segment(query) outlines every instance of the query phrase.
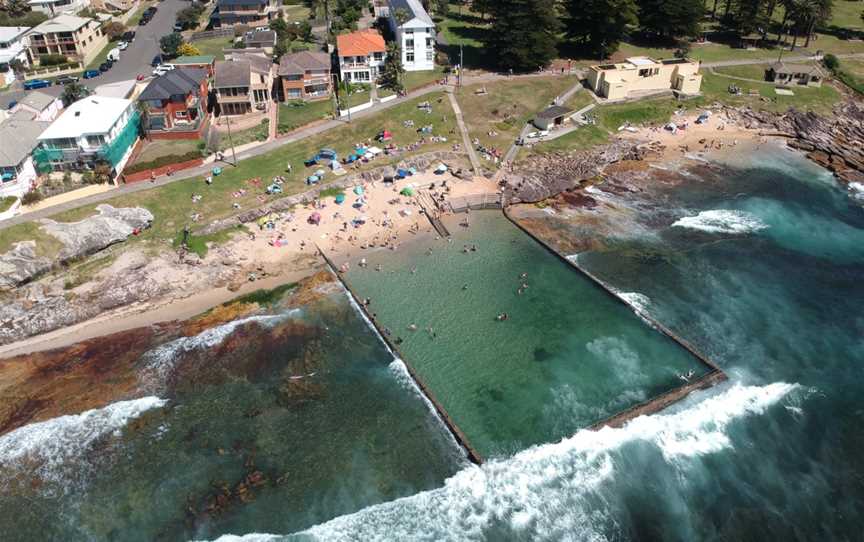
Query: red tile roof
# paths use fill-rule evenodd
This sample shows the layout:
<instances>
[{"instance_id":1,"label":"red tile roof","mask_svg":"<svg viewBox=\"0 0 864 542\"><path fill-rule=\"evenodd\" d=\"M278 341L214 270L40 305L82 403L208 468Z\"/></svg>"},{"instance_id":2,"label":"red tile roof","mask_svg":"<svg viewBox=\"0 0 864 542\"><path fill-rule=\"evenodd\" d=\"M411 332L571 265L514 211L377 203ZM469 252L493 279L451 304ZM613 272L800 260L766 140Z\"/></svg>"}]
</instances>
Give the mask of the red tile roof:
<instances>
[{"instance_id":1,"label":"red tile roof","mask_svg":"<svg viewBox=\"0 0 864 542\"><path fill-rule=\"evenodd\" d=\"M367 56L372 53L377 52L385 52L385 42L383 37L378 31L371 29L367 29L356 32L337 36L337 48L339 56Z\"/></svg>"}]
</instances>

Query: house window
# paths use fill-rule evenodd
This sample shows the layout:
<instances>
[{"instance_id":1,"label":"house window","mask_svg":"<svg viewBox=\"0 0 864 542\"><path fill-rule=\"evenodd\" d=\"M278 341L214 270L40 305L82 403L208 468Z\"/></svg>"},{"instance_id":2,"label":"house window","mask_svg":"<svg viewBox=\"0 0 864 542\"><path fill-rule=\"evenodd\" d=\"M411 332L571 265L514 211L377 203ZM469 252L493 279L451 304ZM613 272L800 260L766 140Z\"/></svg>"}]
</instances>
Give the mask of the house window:
<instances>
[{"instance_id":1,"label":"house window","mask_svg":"<svg viewBox=\"0 0 864 542\"><path fill-rule=\"evenodd\" d=\"M383 60L383 57L384 53L380 52L375 52L373 56L375 61L379 61Z\"/></svg>"},{"instance_id":2,"label":"house window","mask_svg":"<svg viewBox=\"0 0 864 542\"><path fill-rule=\"evenodd\" d=\"M181 111L175 111L174 116L177 119L186 119L187 117L187 113L186 109Z\"/></svg>"},{"instance_id":3,"label":"house window","mask_svg":"<svg viewBox=\"0 0 864 542\"><path fill-rule=\"evenodd\" d=\"M96 135L94 136L87 136L86 138L88 146L92 147L104 145L105 141L105 137L102 135Z\"/></svg>"},{"instance_id":4,"label":"house window","mask_svg":"<svg viewBox=\"0 0 864 542\"><path fill-rule=\"evenodd\" d=\"M414 62L414 58L415 59L413 51L410 51L406 53L406 62L410 62L408 63Z\"/></svg>"},{"instance_id":5,"label":"house window","mask_svg":"<svg viewBox=\"0 0 864 542\"><path fill-rule=\"evenodd\" d=\"M426 47L428 48L432 48L433 46L433 39L429 37L427 37L426 40Z\"/></svg>"},{"instance_id":6,"label":"house window","mask_svg":"<svg viewBox=\"0 0 864 542\"><path fill-rule=\"evenodd\" d=\"M405 41L406 45L406 50L408 51L412 51L414 48L414 41L413 39L409 39Z\"/></svg>"},{"instance_id":7,"label":"house window","mask_svg":"<svg viewBox=\"0 0 864 542\"><path fill-rule=\"evenodd\" d=\"M434 59L434 52L430 50L426 52L426 60L429 61L433 61Z\"/></svg>"},{"instance_id":8,"label":"house window","mask_svg":"<svg viewBox=\"0 0 864 542\"><path fill-rule=\"evenodd\" d=\"M294 88L292 88L287 90L287 97L290 98L294 99L299 98L301 97L301 93L300 89Z\"/></svg>"}]
</instances>

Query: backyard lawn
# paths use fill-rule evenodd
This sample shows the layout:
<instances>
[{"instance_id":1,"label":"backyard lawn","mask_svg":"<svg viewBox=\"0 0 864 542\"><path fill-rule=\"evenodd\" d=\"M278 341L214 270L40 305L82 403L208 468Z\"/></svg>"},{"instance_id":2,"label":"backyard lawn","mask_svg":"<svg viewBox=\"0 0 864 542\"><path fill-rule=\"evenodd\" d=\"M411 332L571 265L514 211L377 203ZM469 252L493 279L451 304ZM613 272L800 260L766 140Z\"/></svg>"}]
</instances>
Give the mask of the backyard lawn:
<instances>
[{"instance_id":1,"label":"backyard lawn","mask_svg":"<svg viewBox=\"0 0 864 542\"><path fill-rule=\"evenodd\" d=\"M440 66L436 66L435 70L425 71L406 72L403 76L402 82L406 92L425 86L438 80L443 79L444 75L444 68Z\"/></svg>"},{"instance_id":2,"label":"backyard lawn","mask_svg":"<svg viewBox=\"0 0 864 542\"><path fill-rule=\"evenodd\" d=\"M203 226L216 219L224 218L238 212L231 207L235 202L243 209L252 208L281 197L264 195L264 189L274 176L283 175L286 179L284 186L285 195L301 192L307 189L304 180L311 172L302 166L303 161L324 147L333 148L343 157L354 148L354 144L374 138L380 130L387 129L393 133L393 143L400 147L418 142L417 126L433 124L435 134L448 135L456 129L455 118L444 93L431 95L395 106L383 112L360 119L337 129L284 146L268 153L241 161L237 167L226 166L210 187L201 178L189 179L131 194L118 196L105 202L116 207L143 206L154 214L154 226L128 243L147 242L164 249L172 246L177 235L187 224L195 228L192 215L201 214L197 224ZM0 231L0 253L8 250L14 241L37 239L37 251L53 256L60 247L59 242L39 230L35 222L27 222ZM79 220L93 213L94 204L55 215L53 219L60 221ZM363 165L361 170L396 162L406 156L397 153ZM451 141L421 145L414 153L450 149ZM427 100L433 104L434 113L430 115L417 107L418 102ZM202 195L202 199L196 203L192 201L192 194ZM293 173L285 173L288 162L293 165ZM232 195L242 189L247 192L237 198ZM406 120L414 121L414 127L403 125ZM328 175L325 183L336 178ZM256 178L260 178L259 184L251 181Z\"/></svg>"},{"instance_id":3,"label":"backyard lawn","mask_svg":"<svg viewBox=\"0 0 864 542\"><path fill-rule=\"evenodd\" d=\"M142 151L134 162L148 162L164 156L174 155L178 156L197 150L200 140L152 140L146 143Z\"/></svg>"},{"instance_id":4,"label":"backyard lawn","mask_svg":"<svg viewBox=\"0 0 864 542\"><path fill-rule=\"evenodd\" d=\"M260 124L244 130L232 130L230 139L227 132L219 131L218 150L225 151L231 148L232 143L235 147L257 141L266 141L268 136L269 120L264 118Z\"/></svg>"},{"instance_id":5,"label":"backyard lawn","mask_svg":"<svg viewBox=\"0 0 864 542\"><path fill-rule=\"evenodd\" d=\"M776 94L775 87L772 83L761 83L731 79L718 74L703 72L702 91L703 95L702 102L707 103L718 101L735 106L748 105L754 108L777 112L783 112L792 107L801 110L807 110L828 115L836 103L842 100L840 93L829 83L825 83L819 88L802 87L796 86L791 88L794 96L784 96ZM729 84L734 84L740 87L744 94L739 96L732 95L728 91ZM747 95L750 89L758 90L759 94L753 96Z\"/></svg>"},{"instance_id":6,"label":"backyard lawn","mask_svg":"<svg viewBox=\"0 0 864 542\"><path fill-rule=\"evenodd\" d=\"M526 122L552 102L555 97L559 96L579 81L575 76L558 77L522 78L468 86L459 91L458 100L471 138L477 138L485 147L493 147L505 152L520 133ZM485 87L487 93L481 96L475 93ZM498 134L489 136L490 132Z\"/></svg>"},{"instance_id":7,"label":"backyard lawn","mask_svg":"<svg viewBox=\"0 0 864 542\"><path fill-rule=\"evenodd\" d=\"M279 111L277 133L282 134L289 132L307 124L323 119L332 117L333 111L333 102L331 98L310 102L300 101L287 102L279 105Z\"/></svg>"},{"instance_id":8,"label":"backyard lawn","mask_svg":"<svg viewBox=\"0 0 864 542\"><path fill-rule=\"evenodd\" d=\"M224 60L224 56L223 49L232 47L233 42L233 38L223 36L199 40L195 40L190 43L200 50L201 55L212 55L218 60Z\"/></svg>"}]
</instances>

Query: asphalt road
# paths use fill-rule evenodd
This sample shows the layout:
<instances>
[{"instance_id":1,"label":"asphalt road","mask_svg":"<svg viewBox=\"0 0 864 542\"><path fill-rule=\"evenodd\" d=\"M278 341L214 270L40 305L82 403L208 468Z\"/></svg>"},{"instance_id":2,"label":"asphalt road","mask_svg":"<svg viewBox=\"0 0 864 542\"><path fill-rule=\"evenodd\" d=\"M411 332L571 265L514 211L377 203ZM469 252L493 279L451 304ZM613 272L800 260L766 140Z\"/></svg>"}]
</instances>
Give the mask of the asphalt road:
<instances>
[{"instance_id":1,"label":"asphalt road","mask_svg":"<svg viewBox=\"0 0 864 542\"><path fill-rule=\"evenodd\" d=\"M172 33L176 17L176 13L185 7L189 7L189 2L182 0L164 0L155 4L158 9L156 14L147 25L129 27L137 33L135 39L126 50L121 52L119 61L115 63L109 71L91 79L79 81L85 86L92 90L97 86L136 78L138 74L150 75L153 69L150 64L154 56L159 53L159 40L162 36ZM0 95L0 105L4 102L3 96L7 96L17 99L23 89L21 81L17 81L10 89ZM58 96L62 93L63 87L59 85L52 85L39 91L54 96Z\"/></svg>"}]
</instances>

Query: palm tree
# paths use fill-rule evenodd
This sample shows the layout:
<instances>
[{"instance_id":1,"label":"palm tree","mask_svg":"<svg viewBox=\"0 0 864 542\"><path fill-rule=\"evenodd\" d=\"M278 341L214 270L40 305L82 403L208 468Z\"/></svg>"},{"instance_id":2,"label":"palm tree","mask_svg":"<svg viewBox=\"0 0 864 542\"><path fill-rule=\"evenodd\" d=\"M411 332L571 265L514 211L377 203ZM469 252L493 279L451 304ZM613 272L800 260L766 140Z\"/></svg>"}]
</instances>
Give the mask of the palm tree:
<instances>
[{"instance_id":1,"label":"palm tree","mask_svg":"<svg viewBox=\"0 0 864 542\"><path fill-rule=\"evenodd\" d=\"M89 90L85 87L77 82L73 81L65 85L61 97L65 107L89 95Z\"/></svg>"},{"instance_id":2,"label":"palm tree","mask_svg":"<svg viewBox=\"0 0 864 542\"><path fill-rule=\"evenodd\" d=\"M149 139L149 109L144 101L136 101L136 109L140 115L139 122L139 136L146 139Z\"/></svg>"}]
</instances>

